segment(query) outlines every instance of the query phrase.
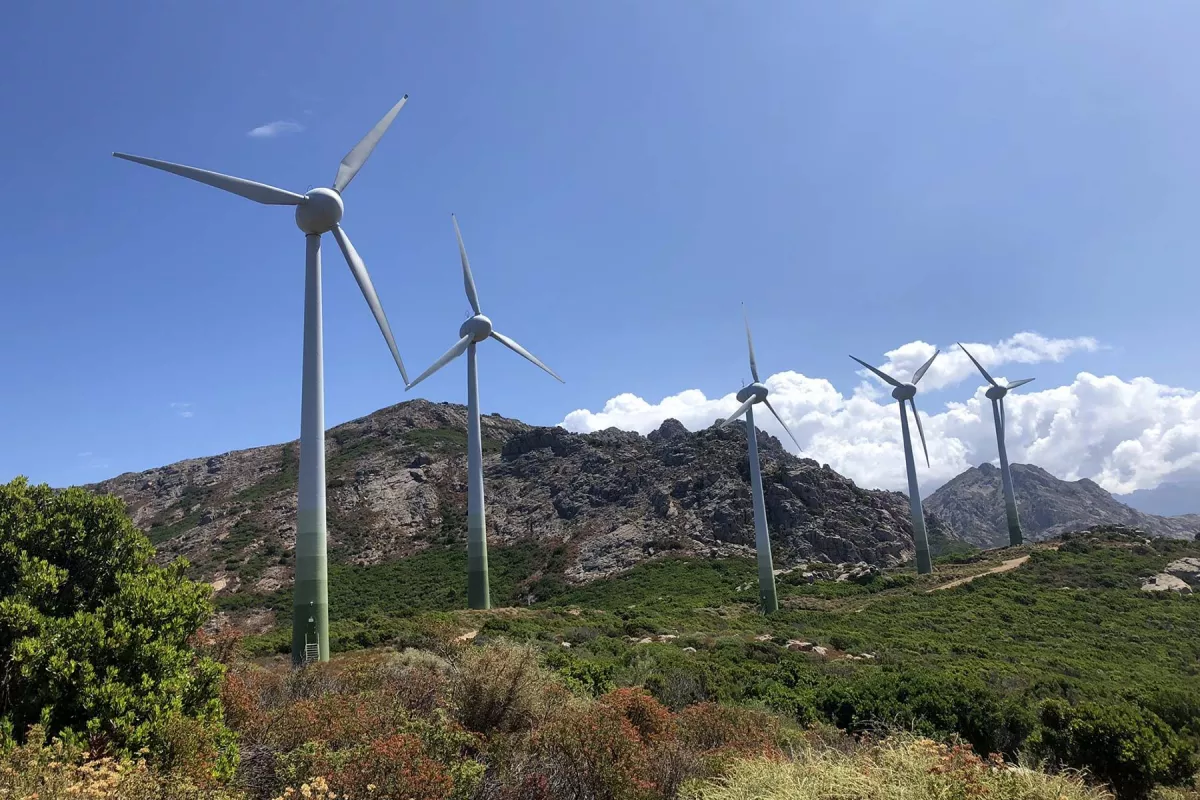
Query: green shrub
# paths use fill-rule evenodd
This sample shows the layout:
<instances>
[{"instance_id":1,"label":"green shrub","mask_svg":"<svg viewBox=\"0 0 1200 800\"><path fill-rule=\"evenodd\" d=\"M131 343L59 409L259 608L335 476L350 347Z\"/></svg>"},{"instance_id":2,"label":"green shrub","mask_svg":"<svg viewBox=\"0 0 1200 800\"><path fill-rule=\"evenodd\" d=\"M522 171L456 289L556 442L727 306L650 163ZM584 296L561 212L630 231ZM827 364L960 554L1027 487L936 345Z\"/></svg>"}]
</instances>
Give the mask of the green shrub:
<instances>
[{"instance_id":1,"label":"green shrub","mask_svg":"<svg viewBox=\"0 0 1200 800\"><path fill-rule=\"evenodd\" d=\"M1119 798L1145 798L1157 784L1180 785L1189 781L1197 767L1195 753L1155 714L1127 703L1101 704L1088 702L1073 707L1061 700L1048 700L1040 708L1040 727L1029 740L1030 751L1036 756L1059 765L1085 769L1098 778L1111 784Z\"/></svg>"}]
</instances>

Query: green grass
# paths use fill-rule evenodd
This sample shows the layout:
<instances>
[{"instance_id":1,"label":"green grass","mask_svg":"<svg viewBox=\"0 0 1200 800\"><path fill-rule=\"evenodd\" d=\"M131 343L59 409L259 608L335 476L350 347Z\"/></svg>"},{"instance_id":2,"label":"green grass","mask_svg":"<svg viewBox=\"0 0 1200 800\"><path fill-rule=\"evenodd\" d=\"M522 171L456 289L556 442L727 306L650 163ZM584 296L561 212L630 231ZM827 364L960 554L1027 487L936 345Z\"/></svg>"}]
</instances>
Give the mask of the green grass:
<instances>
[{"instance_id":1,"label":"green grass","mask_svg":"<svg viewBox=\"0 0 1200 800\"><path fill-rule=\"evenodd\" d=\"M430 450L446 450L460 452L465 452L466 448L467 436L465 431L451 428L414 428L404 432L403 437L406 442L419 448ZM484 453L499 453L503 446L503 441L492 439L484 437L481 441L481 448Z\"/></svg>"}]
</instances>

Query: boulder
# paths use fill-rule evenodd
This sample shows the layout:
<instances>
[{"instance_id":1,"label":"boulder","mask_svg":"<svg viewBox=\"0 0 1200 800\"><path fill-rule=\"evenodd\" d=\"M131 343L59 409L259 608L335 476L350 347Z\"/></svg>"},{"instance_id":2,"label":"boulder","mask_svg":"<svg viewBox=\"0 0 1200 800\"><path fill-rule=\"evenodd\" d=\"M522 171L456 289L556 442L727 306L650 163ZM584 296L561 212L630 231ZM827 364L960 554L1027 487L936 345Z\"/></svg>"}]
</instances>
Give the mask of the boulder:
<instances>
[{"instance_id":1,"label":"boulder","mask_svg":"<svg viewBox=\"0 0 1200 800\"><path fill-rule=\"evenodd\" d=\"M1175 576L1164 572L1156 575L1146 580L1140 589L1145 592L1151 592L1174 591L1184 593L1190 593L1192 590L1188 583L1181 579Z\"/></svg>"}]
</instances>

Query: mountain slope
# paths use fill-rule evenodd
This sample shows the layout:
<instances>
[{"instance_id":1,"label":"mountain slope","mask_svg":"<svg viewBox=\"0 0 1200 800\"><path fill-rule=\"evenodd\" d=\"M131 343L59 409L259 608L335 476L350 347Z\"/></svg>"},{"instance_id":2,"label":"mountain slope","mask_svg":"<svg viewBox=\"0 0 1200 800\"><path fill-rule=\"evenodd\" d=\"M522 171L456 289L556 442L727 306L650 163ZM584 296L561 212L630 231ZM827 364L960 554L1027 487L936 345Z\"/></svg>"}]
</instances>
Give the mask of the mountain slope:
<instances>
[{"instance_id":1,"label":"mountain slope","mask_svg":"<svg viewBox=\"0 0 1200 800\"><path fill-rule=\"evenodd\" d=\"M1091 480L1063 481L1034 465L1012 464L1011 468L1019 515L1024 533L1031 540L1047 539L1069 530L1100 524L1116 524L1134 527L1155 535L1177 538L1190 538L1200 531L1200 516L1164 517L1145 514L1121 503ZM981 547L1000 547L1008 544L1000 470L988 462L964 472L942 486L925 501L926 507L945 522L964 540Z\"/></svg>"},{"instance_id":2,"label":"mountain slope","mask_svg":"<svg viewBox=\"0 0 1200 800\"><path fill-rule=\"evenodd\" d=\"M554 567L565 581L578 583L619 572L666 550L703 555L750 554L754 538L744 426L690 432L673 419L648 436L611 429L591 434L572 434L560 428L537 428L492 414L482 418L489 542L494 548L529 540L557 550ZM431 548L465 546L465 408L418 400L396 405L330 430L326 439L330 554L334 563L375 564ZM193 573L224 591L273 591L291 579L298 448L295 442L192 460L111 479L92 488L122 497L165 559L185 555L193 564ZM759 431L766 501L777 569L811 560L892 565L911 558L915 548L904 495L861 489L827 467L786 453L776 438ZM932 536L945 540L950 534L931 517Z\"/></svg>"}]
</instances>

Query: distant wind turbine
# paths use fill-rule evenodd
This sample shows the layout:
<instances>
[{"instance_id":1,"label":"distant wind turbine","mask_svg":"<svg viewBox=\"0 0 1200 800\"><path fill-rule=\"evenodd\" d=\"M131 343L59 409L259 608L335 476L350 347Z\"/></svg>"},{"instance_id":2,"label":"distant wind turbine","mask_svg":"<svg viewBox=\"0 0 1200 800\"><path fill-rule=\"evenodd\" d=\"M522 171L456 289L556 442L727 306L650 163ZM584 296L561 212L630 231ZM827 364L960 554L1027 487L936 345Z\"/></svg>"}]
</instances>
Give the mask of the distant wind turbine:
<instances>
[{"instance_id":1,"label":"distant wind turbine","mask_svg":"<svg viewBox=\"0 0 1200 800\"><path fill-rule=\"evenodd\" d=\"M893 387L892 397L899 402L902 435L909 491L910 507L916 550L917 569L919 574L932 573L932 564L916 471L905 403L910 404L918 429L928 468L929 458L921 420L915 404L916 385L927 371L940 351L935 350L934 355L915 371L911 382L903 384L879 369L851 355L852 359L872 372Z\"/></svg>"},{"instance_id":2,"label":"distant wind turbine","mask_svg":"<svg viewBox=\"0 0 1200 800\"><path fill-rule=\"evenodd\" d=\"M1020 525L1011 474L1006 450L1004 398L1009 391L1033 381L1033 378L1018 380L1003 386L997 383L960 342L959 346L977 368L990 385L984 395L991 401L996 432L1009 535L1010 546L1020 546L1023 542L1023 535Z\"/></svg>"},{"instance_id":3,"label":"distant wind turbine","mask_svg":"<svg viewBox=\"0 0 1200 800\"><path fill-rule=\"evenodd\" d=\"M477 369L476 362L476 345L489 338L495 339L531 362L561 382L558 375L514 340L494 330L490 319L482 313L466 251L456 218L452 215L459 248L466 294L474 313L459 329L460 340L432 365L409 384L406 390L410 390L465 351L467 356L468 432L467 450L468 455L468 606L473 609L487 609L491 607L489 585Z\"/></svg>"},{"instance_id":4,"label":"distant wind turbine","mask_svg":"<svg viewBox=\"0 0 1200 800\"><path fill-rule=\"evenodd\" d=\"M365 266L340 224L344 210L341 194L353 180L407 100L406 94L340 162L332 188L315 188L302 195L260 183L184 165L115 152L115 157L156 168L236 194L262 204L296 206L295 219L306 238L306 273L304 308L302 399L293 620L292 659L297 664L315 660L325 661L329 659L326 530L326 498L323 397L323 352L320 243L324 232L333 234L373 314L406 385L407 375L385 314Z\"/></svg>"},{"instance_id":5,"label":"distant wind turbine","mask_svg":"<svg viewBox=\"0 0 1200 800\"><path fill-rule=\"evenodd\" d=\"M755 540L759 577L760 602L763 612L769 614L778 610L778 604L769 534L766 517L761 474L761 467L757 447L753 408L755 404L762 403L772 413L795 444L797 449L801 449L793 434L767 399L768 389L760 380L758 372L749 324L743 307L749 355L749 361L753 382L740 390L735 397L742 405L720 424L721 428L745 413L755 530Z\"/></svg>"}]
</instances>

